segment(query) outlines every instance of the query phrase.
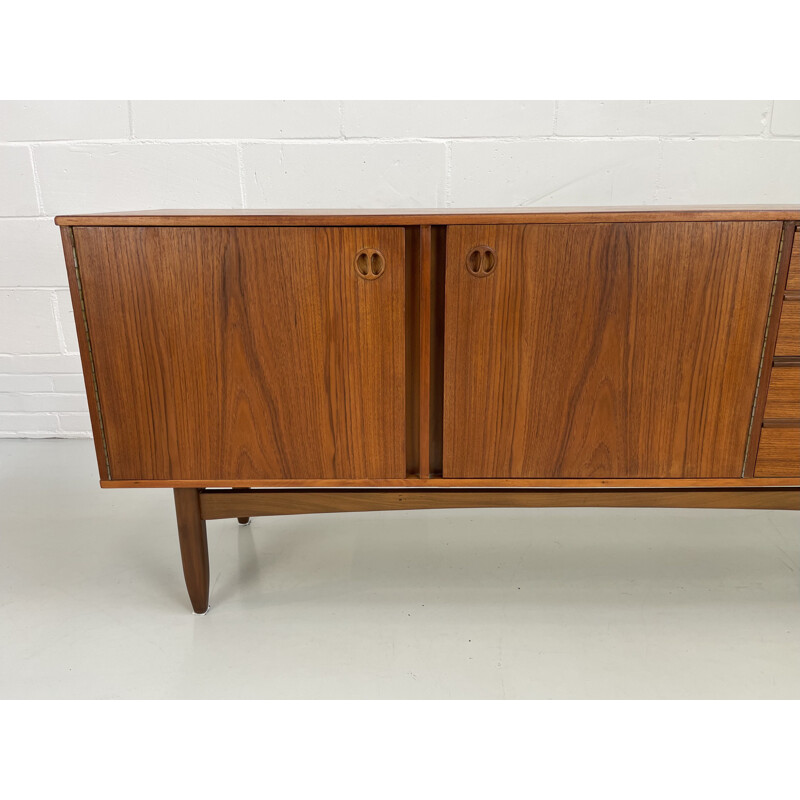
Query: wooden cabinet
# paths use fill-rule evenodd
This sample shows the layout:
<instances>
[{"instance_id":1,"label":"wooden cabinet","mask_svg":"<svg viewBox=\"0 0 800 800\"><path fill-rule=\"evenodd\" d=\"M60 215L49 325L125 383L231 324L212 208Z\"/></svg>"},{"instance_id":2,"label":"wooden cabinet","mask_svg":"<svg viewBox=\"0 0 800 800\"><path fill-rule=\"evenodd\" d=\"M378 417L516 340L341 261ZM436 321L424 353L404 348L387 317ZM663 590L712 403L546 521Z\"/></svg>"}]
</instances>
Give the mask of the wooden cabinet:
<instances>
[{"instance_id":1,"label":"wooden cabinet","mask_svg":"<svg viewBox=\"0 0 800 800\"><path fill-rule=\"evenodd\" d=\"M797 209L548 210L514 209L485 211L287 212L147 212L60 217L102 486L173 487L186 580L195 611L208 608L208 576L205 519L340 510L516 505L657 505L800 508L800 413L796 381L800 364Z\"/></svg>"}]
</instances>

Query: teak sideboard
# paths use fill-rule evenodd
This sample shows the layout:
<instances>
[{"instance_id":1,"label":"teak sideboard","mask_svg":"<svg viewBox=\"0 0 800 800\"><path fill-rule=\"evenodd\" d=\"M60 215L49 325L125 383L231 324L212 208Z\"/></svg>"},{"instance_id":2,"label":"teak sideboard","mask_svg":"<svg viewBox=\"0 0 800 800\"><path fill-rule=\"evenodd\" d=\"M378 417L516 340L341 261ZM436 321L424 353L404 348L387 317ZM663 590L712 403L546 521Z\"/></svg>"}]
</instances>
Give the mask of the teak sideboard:
<instances>
[{"instance_id":1,"label":"teak sideboard","mask_svg":"<svg viewBox=\"0 0 800 800\"><path fill-rule=\"evenodd\" d=\"M798 509L800 503L800 208L650 209L519 209L472 211L157 211L59 217L102 487L171 487L174 492L184 572L192 606L200 614L209 608L209 572L205 520L261 515L412 508L534 506L658 506Z\"/></svg>"}]
</instances>

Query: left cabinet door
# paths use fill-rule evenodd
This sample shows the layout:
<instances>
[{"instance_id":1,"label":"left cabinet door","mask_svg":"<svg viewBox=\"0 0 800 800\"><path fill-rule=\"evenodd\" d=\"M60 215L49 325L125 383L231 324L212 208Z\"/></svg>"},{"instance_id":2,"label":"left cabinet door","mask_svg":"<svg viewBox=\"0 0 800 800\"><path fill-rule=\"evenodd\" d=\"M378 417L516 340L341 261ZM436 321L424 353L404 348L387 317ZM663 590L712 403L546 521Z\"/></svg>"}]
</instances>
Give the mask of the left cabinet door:
<instances>
[{"instance_id":1,"label":"left cabinet door","mask_svg":"<svg viewBox=\"0 0 800 800\"><path fill-rule=\"evenodd\" d=\"M405 477L405 280L404 231L400 228L83 227L74 229L79 275L106 448L110 480L192 481L393 478Z\"/></svg>"}]
</instances>

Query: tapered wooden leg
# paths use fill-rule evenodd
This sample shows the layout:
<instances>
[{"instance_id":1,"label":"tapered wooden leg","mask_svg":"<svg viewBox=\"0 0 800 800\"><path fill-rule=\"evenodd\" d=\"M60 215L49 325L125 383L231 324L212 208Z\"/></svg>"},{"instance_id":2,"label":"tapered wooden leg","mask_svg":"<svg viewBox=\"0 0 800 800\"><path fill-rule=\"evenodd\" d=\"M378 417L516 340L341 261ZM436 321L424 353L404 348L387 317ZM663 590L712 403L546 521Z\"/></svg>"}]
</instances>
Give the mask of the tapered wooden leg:
<instances>
[{"instance_id":1,"label":"tapered wooden leg","mask_svg":"<svg viewBox=\"0 0 800 800\"><path fill-rule=\"evenodd\" d=\"M189 488L187 489L174 489L174 496L182 561L185 580L192 607L197 614L204 614L209 608L209 566L206 525L201 516L199 498L200 493L198 489Z\"/></svg>"},{"instance_id":2,"label":"tapered wooden leg","mask_svg":"<svg viewBox=\"0 0 800 800\"><path fill-rule=\"evenodd\" d=\"M251 517L237 517L239 525L248 525L251 521ZM241 491L247 492L251 491L251 487L247 487Z\"/></svg>"}]
</instances>

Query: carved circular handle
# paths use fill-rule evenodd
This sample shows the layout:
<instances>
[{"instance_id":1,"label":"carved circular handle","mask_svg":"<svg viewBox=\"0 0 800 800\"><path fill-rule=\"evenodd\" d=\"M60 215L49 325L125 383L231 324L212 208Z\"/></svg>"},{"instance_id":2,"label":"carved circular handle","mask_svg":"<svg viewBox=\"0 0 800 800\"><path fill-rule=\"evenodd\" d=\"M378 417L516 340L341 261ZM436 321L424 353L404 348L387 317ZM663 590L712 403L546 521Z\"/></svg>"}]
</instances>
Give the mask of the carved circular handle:
<instances>
[{"instance_id":1,"label":"carved circular handle","mask_svg":"<svg viewBox=\"0 0 800 800\"><path fill-rule=\"evenodd\" d=\"M354 261L354 265L357 275L366 280L374 280L381 276L385 269L385 259L383 255L379 250L370 248L362 248L356 255Z\"/></svg>"},{"instance_id":2,"label":"carved circular handle","mask_svg":"<svg viewBox=\"0 0 800 800\"><path fill-rule=\"evenodd\" d=\"M492 274L496 266L497 258L495 251L487 245L477 245L468 252L466 259L466 268L474 277L486 277Z\"/></svg>"}]
</instances>

